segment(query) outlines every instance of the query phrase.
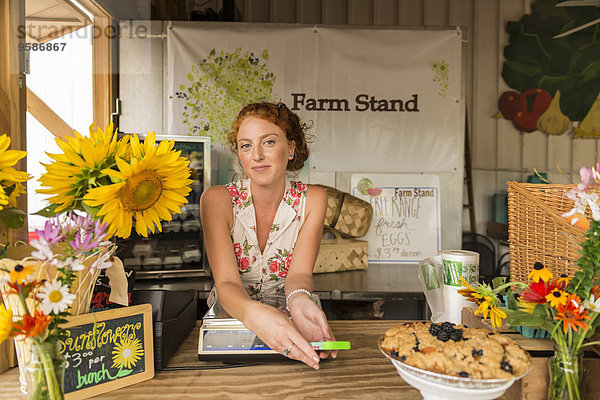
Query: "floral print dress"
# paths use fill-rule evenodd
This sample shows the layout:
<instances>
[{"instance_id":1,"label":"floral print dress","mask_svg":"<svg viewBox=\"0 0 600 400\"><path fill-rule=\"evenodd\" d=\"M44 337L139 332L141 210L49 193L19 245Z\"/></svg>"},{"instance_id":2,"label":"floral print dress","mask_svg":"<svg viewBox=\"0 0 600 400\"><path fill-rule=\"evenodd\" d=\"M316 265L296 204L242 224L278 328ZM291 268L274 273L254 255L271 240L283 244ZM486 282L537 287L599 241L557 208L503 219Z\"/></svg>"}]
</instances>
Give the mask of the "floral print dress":
<instances>
[{"instance_id":1,"label":"floral print dress","mask_svg":"<svg viewBox=\"0 0 600 400\"><path fill-rule=\"evenodd\" d=\"M233 227L230 232L242 282L249 295L253 299L280 309L285 309L285 293L284 284L291 261L295 244L300 230L304 222L307 185L298 181L286 181L286 188L273 221L264 251L260 252L256 230L256 215L250 188L250 179L243 179L237 182L226 185L231 197L233 209Z\"/></svg>"}]
</instances>

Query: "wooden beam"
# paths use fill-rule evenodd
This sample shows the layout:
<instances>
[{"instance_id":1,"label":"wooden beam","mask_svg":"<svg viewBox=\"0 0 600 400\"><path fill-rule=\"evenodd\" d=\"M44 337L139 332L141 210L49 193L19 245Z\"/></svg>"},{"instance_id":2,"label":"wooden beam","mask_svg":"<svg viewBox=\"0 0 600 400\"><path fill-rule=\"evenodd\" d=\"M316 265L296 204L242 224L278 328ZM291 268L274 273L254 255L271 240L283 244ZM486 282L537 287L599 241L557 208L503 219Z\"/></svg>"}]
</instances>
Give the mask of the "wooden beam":
<instances>
[{"instance_id":1,"label":"wooden beam","mask_svg":"<svg viewBox=\"0 0 600 400\"><path fill-rule=\"evenodd\" d=\"M73 136L73 129L59 116L40 98L34 93L31 89L27 88L27 110L43 125L55 136L58 137Z\"/></svg>"},{"instance_id":2,"label":"wooden beam","mask_svg":"<svg viewBox=\"0 0 600 400\"><path fill-rule=\"evenodd\" d=\"M78 0L79 4L94 15L93 22L92 59L93 87L93 119L96 126L103 128L111 121L111 114L115 109L115 101L117 97L118 89L118 70L116 61L117 43L117 38L118 34L117 29L118 22L95 0Z\"/></svg>"},{"instance_id":3,"label":"wooden beam","mask_svg":"<svg viewBox=\"0 0 600 400\"><path fill-rule=\"evenodd\" d=\"M18 36L18 27L25 25L25 2L17 0L0 0L0 122L1 134L7 134L11 139L11 149L18 150L26 150L25 121L25 76L21 74L23 63L23 53L18 51L18 44L25 39ZM23 228L18 230L7 229L4 225L0 223L0 243L14 242L18 240L27 241L27 222ZM27 196L19 196L17 207L27 213ZM16 164L15 168L22 171L26 170L26 160L21 160Z\"/></svg>"},{"instance_id":4,"label":"wooden beam","mask_svg":"<svg viewBox=\"0 0 600 400\"><path fill-rule=\"evenodd\" d=\"M0 135L10 133L10 107L8 95L4 91L0 86Z\"/></svg>"}]
</instances>

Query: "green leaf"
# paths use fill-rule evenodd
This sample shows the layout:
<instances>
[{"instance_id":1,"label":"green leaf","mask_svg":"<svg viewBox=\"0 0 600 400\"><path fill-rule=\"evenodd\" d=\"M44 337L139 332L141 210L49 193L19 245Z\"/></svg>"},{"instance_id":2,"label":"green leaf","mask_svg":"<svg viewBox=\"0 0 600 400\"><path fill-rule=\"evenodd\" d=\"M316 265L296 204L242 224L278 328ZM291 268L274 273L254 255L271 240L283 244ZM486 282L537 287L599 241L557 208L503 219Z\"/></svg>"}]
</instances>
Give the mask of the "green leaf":
<instances>
[{"instance_id":1,"label":"green leaf","mask_svg":"<svg viewBox=\"0 0 600 400\"><path fill-rule=\"evenodd\" d=\"M517 310L518 308L517 300L515 299L514 292L510 289L508 289L507 292L506 297L507 295L507 305L508 309L513 310Z\"/></svg>"},{"instance_id":2,"label":"green leaf","mask_svg":"<svg viewBox=\"0 0 600 400\"><path fill-rule=\"evenodd\" d=\"M100 209L100 207L92 207L84 203L82 203L84 210L90 217L95 219L97 214Z\"/></svg>"},{"instance_id":3,"label":"green leaf","mask_svg":"<svg viewBox=\"0 0 600 400\"><path fill-rule=\"evenodd\" d=\"M26 213L19 209L13 208L5 208L0 211L0 222L4 223L7 227L13 229L17 229L23 227L26 216Z\"/></svg>"},{"instance_id":4,"label":"green leaf","mask_svg":"<svg viewBox=\"0 0 600 400\"><path fill-rule=\"evenodd\" d=\"M56 210L58 208L58 204L53 203L46 207L32 214L33 215L37 215L49 218L56 216L57 213Z\"/></svg>"},{"instance_id":5,"label":"green leaf","mask_svg":"<svg viewBox=\"0 0 600 400\"><path fill-rule=\"evenodd\" d=\"M499 277L495 277L492 281L492 288L496 289L506 283L507 277L503 276L497 276ZM503 291L498 292L498 294L503 295L506 293L506 289L501 290Z\"/></svg>"},{"instance_id":6,"label":"green leaf","mask_svg":"<svg viewBox=\"0 0 600 400\"><path fill-rule=\"evenodd\" d=\"M121 378L130 375L133 371L130 369L119 369L117 373L117 378Z\"/></svg>"}]
</instances>

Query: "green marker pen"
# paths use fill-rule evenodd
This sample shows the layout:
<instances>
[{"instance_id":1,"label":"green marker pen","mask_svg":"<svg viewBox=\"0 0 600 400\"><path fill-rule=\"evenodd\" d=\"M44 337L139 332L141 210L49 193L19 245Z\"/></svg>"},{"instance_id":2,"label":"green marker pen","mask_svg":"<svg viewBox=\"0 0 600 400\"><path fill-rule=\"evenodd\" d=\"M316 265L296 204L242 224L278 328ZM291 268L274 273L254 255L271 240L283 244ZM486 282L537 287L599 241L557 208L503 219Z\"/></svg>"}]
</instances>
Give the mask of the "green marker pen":
<instances>
[{"instance_id":1,"label":"green marker pen","mask_svg":"<svg viewBox=\"0 0 600 400\"><path fill-rule=\"evenodd\" d=\"M310 342L310 343L314 350L347 350L351 348L349 341L323 341L321 342Z\"/></svg>"}]
</instances>

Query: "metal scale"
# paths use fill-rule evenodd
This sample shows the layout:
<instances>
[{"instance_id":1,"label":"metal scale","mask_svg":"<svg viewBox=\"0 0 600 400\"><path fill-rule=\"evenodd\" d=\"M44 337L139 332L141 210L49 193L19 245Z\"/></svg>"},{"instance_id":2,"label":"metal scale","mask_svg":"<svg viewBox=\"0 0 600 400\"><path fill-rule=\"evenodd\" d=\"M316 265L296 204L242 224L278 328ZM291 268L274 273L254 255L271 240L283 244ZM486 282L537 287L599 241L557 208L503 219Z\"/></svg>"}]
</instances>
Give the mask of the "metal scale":
<instances>
[{"instance_id":1,"label":"metal scale","mask_svg":"<svg viewBox=\"0 0 600 400\"><path fill-rule=\"evenodd\" d=\"M233 362L259 360L290 360L271 349L240 321L229 316L217 299L209 309L203 318L199 333L198 358L204 361L220 361ZM313 294L312 299L321 309L321 305L318 295Z\"/></svg>"}]
</instances>

